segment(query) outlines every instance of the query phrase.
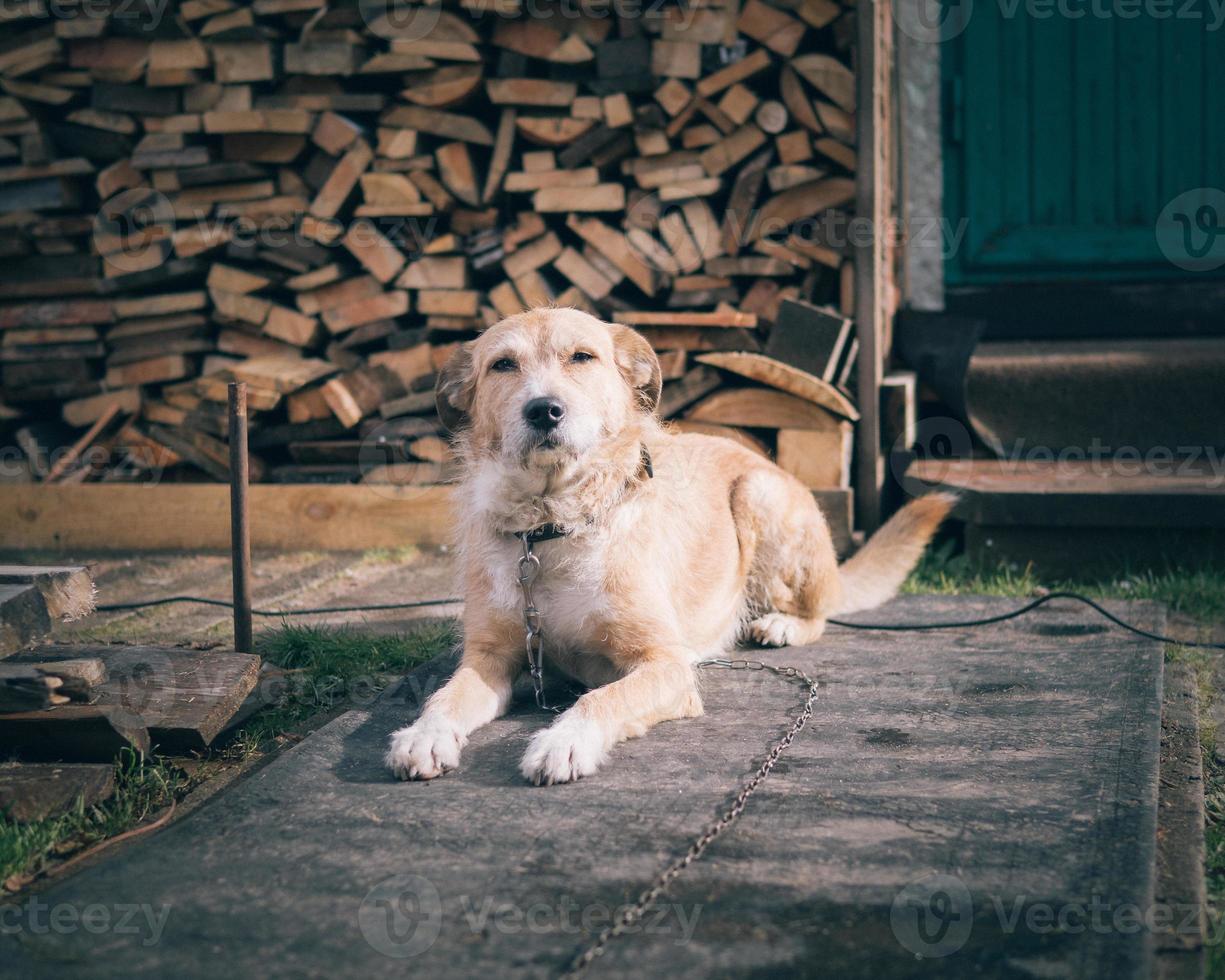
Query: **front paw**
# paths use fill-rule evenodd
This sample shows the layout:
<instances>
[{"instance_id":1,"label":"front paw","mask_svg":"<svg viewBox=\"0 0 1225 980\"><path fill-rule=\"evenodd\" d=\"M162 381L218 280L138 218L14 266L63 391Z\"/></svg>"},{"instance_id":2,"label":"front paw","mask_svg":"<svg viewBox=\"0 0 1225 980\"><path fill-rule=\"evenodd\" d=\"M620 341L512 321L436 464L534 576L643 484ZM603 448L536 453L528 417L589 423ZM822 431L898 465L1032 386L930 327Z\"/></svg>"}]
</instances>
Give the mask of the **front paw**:
<instances>
[{"instance_id":1,"label":"front paw","mask_svg":"<svg viewBox=\"0 0 1225 980\"><path fill-rule=\"evenodd\" d=\"M537 786L569 782L594 773L602 764L607 753L607 746L603 731L596 722L575 715L571 712L563 715L548 728L534 735L519 767L525 778Z\"/></svg>"},{"instance_id":2,"label":"front paw","mask_svg":"<svg viewBox=\"0 0 1225 980\"><path fill-rule=\"evenodd\" d=\"M432 779L458 766L461 751L467 740L465 735L444 715L427 715L418 719L415 723L392 734L389 748L384 762L398 779Z\"/></svg>"}]
</instances>

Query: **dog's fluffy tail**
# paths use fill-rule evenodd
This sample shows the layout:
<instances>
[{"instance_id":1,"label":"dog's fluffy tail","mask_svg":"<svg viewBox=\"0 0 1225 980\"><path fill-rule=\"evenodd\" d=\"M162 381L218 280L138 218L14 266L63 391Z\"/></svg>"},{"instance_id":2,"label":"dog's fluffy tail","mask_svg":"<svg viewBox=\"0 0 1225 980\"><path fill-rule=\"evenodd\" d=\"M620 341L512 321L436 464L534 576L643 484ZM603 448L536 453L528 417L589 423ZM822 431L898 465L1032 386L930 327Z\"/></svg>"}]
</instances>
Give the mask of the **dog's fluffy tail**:
<instances>
[{"instance_id":1,"label":"dog's fluffy tail","mask_svg":"<svg viewBox=\"0 0 1225 980\"><path fill-rule=\"evenodd\" d=\"M918 561L931 538L959 498L953 493L934 493L913 500L895 514L849 559L839 568L843 589L843 600L838 609L840 614L873 608L893 597Z\"/></svg>"}]
</instances>

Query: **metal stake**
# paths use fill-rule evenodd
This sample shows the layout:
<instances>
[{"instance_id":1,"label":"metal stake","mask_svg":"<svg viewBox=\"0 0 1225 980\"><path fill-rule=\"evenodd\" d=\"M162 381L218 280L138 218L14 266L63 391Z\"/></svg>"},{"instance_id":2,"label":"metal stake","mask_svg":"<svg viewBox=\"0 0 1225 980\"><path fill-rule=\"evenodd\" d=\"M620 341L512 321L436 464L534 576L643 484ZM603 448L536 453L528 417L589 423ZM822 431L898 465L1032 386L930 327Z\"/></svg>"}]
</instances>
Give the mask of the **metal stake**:
<instances>
[{"instance_id":1,"label":"metal stake","mask_svg":"<svg viewBox=\"0 0 1225 980\"><path fill-rule=\"evenodd\" d=\"M247 386L245 382L235 382L228 385L228 423L231 487L231 523L234 644L236 652L253 653L252 629L251 558L248 498L249 461L248 452Z\"/></svg>"}]
</instances>

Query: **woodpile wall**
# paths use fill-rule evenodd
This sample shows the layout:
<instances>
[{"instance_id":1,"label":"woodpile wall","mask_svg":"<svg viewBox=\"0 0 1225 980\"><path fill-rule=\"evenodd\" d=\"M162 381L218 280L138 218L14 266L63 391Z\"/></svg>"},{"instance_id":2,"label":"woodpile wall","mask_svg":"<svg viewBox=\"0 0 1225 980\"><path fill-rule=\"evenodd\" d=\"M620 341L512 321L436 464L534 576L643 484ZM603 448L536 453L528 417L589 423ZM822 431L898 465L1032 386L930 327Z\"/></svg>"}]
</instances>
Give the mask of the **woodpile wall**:
<instances>
[{"instance_id":1,"label":"woodpile wall","mask_svg":"<svg viewBox=\"0 0 1225 980\"><path fill-rule=\"evenodd\" d=\"M0 54L0 421L23 457L5 459L5 478L52 481L226 478L225 409L227 382L249 382L254 480L438 482L447 478L447 448L432 405L433 376L455 347L504 315L546 303L578 307L640 329L659 350L667 382L661 411L682 427L727 434L778 459L814 487L846 487L854 408L845 394L854 362L847 224L853 204L855 157L854 10L831 0L657 2L481 0L439 6L312 0L189 0L179 6L10 4Z\"/></svg>"}]
</instances>

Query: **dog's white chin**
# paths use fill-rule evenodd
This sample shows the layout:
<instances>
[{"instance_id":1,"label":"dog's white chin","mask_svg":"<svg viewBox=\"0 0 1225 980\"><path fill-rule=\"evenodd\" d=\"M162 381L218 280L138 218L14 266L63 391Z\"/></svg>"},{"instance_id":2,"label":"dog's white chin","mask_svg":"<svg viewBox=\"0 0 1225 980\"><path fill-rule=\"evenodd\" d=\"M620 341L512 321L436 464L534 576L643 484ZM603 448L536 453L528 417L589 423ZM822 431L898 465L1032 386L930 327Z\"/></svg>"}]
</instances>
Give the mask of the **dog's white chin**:
<instances>
[{"instance_id":1,"label":"dog's white chin","mask_svg":"<svg viewBox=\"0 0 1225 980\"><path fill-rule=\"evenodd\" d=\"M568 440L555 437L547 442L536 442L525 447L520 457L527 466L535 468L552 468L576 461L582 454L581 450L571 444Z\"/></svg>"}]
</instances>

